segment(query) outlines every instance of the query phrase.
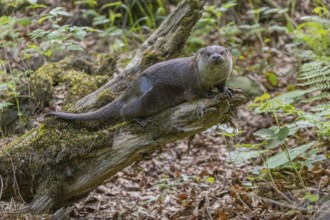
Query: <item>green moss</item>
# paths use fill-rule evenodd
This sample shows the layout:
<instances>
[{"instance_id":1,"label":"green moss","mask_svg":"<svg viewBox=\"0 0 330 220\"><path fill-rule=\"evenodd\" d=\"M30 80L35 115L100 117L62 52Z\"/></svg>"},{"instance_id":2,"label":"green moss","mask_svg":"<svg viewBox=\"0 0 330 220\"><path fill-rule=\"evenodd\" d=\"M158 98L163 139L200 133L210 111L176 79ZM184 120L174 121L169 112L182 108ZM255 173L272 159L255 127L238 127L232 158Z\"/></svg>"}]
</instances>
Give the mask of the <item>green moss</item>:
<instances>
[{"instance_id":1,"label":"green moss","mask_svg":"<svg viewBox=\"0 0 330 220\"><path fill-rule=\"evenodd\" d=\"M100 107L105 105L111 102L115 99L115 95L114 94L111 90L107 89L103 90L97 97L96 104L95 106Z\"/></svg>"},{"instance_id":2,"label":"green moss","mask_svg":"<svg viewBox=\"0 0 330 220\"><path fill-rule=\"evenodd\" d=\"M158 62L164 61L166 59L162 56L161 56L159 52L155 51L148 51L144 52L144 53L142 57L144 58L141 61L141 65L142 69L145 69L150 66Z\"/></svg>"},{"instance_id":3,"label":"green moss","mask_svg":"<svg viewBox=\"0 0 330 220\"><path fill-rule=\"evenodd\" d=\"M76 59L76 62L72 62L73 58L68 58L56 63L49 63L43 66L39 69L31 80L31 84L33 89L33 95L39 103L44 103L49 100L52 92L52 85L60 83L66 83L68 88L68 92L66 100L66 103L71 103L75 100L87 95L94 91L104 84L109 80L109 76L105 75L91 75L87 73L95 68L87 61L80 59ZM64 109L68 109L70 106L70 104L64 108ZM79 64L85 64L80 66L78 69L77 65Z\"/></svg>"},{"instance_id":4,"label":"green moss","mask_svg":"<svg viewBox=\"0 0 330 220\"><path fill-rule=\"evenodd\" d=\"M50 99L53 88L53 81L51 76L47 73L47 69L45 68L41 68L34 74L33 74L29 80L30 90L30 94L35 102L30 102L30 108L33 109L39 108L43 108L48 101ZM36 106L31 106L34 105Z\"/></svg>"}]
</instances>

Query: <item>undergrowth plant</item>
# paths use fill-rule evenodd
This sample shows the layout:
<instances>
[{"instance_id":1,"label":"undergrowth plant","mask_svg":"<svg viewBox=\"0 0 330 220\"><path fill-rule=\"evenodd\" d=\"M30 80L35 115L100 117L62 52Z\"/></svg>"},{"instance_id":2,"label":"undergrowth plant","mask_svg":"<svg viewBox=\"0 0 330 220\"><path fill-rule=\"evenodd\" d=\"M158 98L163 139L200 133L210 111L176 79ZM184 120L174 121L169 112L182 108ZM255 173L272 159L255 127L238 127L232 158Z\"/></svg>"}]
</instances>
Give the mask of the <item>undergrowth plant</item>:
<instances>
[{"instance_id":1,"label":"undergrowth plant","mask_svg":"<svg viewBox=\"0 0 330 220\"><path fill-rule=\"evenodd\" d=\"M305 190L306 196L305 198L311 201L316 198L309 192L301 172L304 167L310 167L314 164L330 157L330 156L324 149L329 144L330 136L330 106L329 102L330 98L330 63L329 59L330 51L330 21L326 16L322 17L318 16L311 16L302 18L304 22L297 26L295 30L291 31L293 35L294 41L293 45L299 54L298 57L305 62L301 67L298 74L298 80L296 89L271 98L268 93L256 98L249 108L257 113L272 114L275 124L267 128L262 128L252 134L260 141L254 144L250 143L236 145L236 149L229 154L229 160L236 163L241 163L253 158L260 157L262 161L262 165L255 168L261 177L268 176L272 186L278 192L280 192L273 176L274 171L285 170L292 170L295 174L300 186ZM320 6L317 11L322 11L322 13L328 15L327 9ZM308 130L309 135L304 136Z\"/></svg>"},{"instance_id":2,"label":"undergrowth plant","mask_svg":"<svg viewBox=\"0 0 330 220\"><path fill-rule=\"evenodd\" d=\"M302 23L298 25L296 29L290 30L294 38L293 46L296 48L296 53L299 58L310 60L313 59L325 60L323 59L329 60L330 54L330 18L330 13L328 8L321 2L317 1L320 4L313 10L316 15L312 16L305 16L300 19Z\"/></svg>"},{"instance_id":3,"label":"undergrowth plant","mask_svg":"<svg viewBox=\"0 0 330 220\"><path fill-rule=\"evenodd\" d=\"M127 38L132 37L136 38L143 42L144 38L144 33L147 31L151 31L155 29L165 17L165 7L162 0L153 1L139 0L135 0L115 1L102 5L101 9L96 9L97 1L91 0L83 0L75 1L75 5L87 5L88 9L82 9L85 15L93 16L93 26L98 27L103 29L102 33L100 33L100 36L105 39L110 37L121 36L120 41L123 43L117 43L117 46L123 46L128 44Z\"/></svg>"},{"instance_id":4,"label":"undergrowth plant","mask_svg":"<svg viewBox=\"0 0 330 220\"><path fill-rule=\"evenodd\" d=\"M34 57L38 57L44 59L51 57L57 52L62 51L72 51L83 50L79 43L85 38L87 31L95 31L91 28L85 27L77 27L70 25L60 25L61 18L72 16L62 8L58 7L49 11L49 13L41 16L36 13L31 17L24 17L18 18L14 16L0 16L0 77L2 82L0 84L0 96L2 100L0 103L0 110L7 108L11 105L16 105L20 124L22 124L22 117L19 100L20 95L16 85L18 80L32 74L30 60ZM39 25L45 22L49 23L44 29L40 28L36 29L32 28L36 25ZM31 4L30 9L44 8L44 5Z\"/></svg>"}]
</instances>

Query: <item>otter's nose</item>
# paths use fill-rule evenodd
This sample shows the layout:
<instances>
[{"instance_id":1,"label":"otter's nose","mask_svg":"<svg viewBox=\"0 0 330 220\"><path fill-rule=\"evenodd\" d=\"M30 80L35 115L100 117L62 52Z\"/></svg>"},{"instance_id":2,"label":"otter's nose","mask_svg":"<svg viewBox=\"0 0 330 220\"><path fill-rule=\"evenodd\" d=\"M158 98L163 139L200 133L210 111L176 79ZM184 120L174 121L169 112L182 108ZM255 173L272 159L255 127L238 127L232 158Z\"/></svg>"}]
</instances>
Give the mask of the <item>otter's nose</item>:
<instances>
[{"instance_id":1,"label":"otter's nose","mask_svg":"<svg viewBox=\"0 0 330 220\"><path fill-rule=\"evenodd\" d=\"M211 58L216 61L220 60L221 59L221 55L217 54L214 54L214 56L213 54Z\"/></svg>"}]
</instances>

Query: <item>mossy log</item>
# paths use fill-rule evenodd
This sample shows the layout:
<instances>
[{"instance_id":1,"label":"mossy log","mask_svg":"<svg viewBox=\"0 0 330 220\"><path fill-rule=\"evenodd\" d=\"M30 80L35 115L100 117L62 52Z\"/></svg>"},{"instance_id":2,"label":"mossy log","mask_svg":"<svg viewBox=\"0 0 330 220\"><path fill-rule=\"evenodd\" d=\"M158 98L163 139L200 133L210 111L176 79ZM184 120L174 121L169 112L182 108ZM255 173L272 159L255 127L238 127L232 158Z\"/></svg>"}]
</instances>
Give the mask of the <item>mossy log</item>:
<instances>
[{"instance_id":1,"label":"mossy log","mask_svg":"<svg viewBox=\"0 0 330 220\"><path fill-rule=\"evenodd\" d=\"M237 90L230 101L221 93L211 99L204 99L188 102L166 110L154 116L151 123L144 128L132 123L123 122L114 126L103 124L97 124L82 122L73 122L56 119L48 119L40 126L28 132L10 145L3 147L0 153L0 199L20 198L29 203L32 211L39 212L47 212L56 210L79 199L100 184L107 180L116 173L132 163L142 160L156 150L160 145L187 137L204 130L216 124L228 122L238 106L243 102L245 97ZM134 74L139 74L143 69L157 61L168 58L183 46L192 27L199 18L201 11L202 2L198 1L187 0L182 2L174 12L169 16L155 33L144 43L135 57L125 70L122 75L112 80L100 89L78 102L77 109L92 109L97 105L99 96L107 91L112 92L117 95L126 88L129 80ZM200 109L204 109L205 114L201 115Z\"/></svg>"}]
</instances>

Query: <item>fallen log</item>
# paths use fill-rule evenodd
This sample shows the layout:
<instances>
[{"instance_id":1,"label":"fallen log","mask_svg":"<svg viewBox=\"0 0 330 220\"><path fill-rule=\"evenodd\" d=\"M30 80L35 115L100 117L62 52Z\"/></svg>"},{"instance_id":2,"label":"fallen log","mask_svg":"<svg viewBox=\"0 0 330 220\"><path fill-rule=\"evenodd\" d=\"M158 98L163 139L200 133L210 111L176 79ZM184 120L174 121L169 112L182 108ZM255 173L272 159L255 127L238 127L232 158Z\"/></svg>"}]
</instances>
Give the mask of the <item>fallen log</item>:
<instances>
[{"instance_id":1,"label":"fallen log","mask_svg":"<svg viewBox=\"0 0 330 220\"><path fill-rule=\"evenodd\" d=\"M123 122L116 125L97 124L82 122L71 122L54 119L48 119L41 125L26 134L7 146L3 147L0 153L0 199L19 198L29 203L32 211L39 212L50 212L58 209L77 200L127 166L144 159L146 155L150 155L163 144L181 139L202 131L216 124L229 122L237 107L246 99L237 89L230 101L222 93L211 99L204 99L187 102L164 111L154 116L151 122L145 129L133 123ZM198 1L186 0L169 16L159 28L142 46L134 58L121 75L112 80L104 86L81 100L76 105L76 109L89 110L95 108L99 95L103 94L106 90L117 95L126 88L130 79L141 73L143 69L157 61L168 58L183 47L191 29L200 16L202 3ZM204 115L200 114L200 109L204 109Z\"/></svg>"}]
</instances>

